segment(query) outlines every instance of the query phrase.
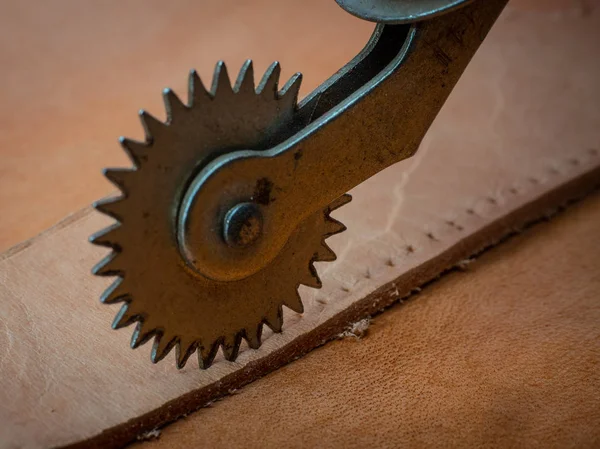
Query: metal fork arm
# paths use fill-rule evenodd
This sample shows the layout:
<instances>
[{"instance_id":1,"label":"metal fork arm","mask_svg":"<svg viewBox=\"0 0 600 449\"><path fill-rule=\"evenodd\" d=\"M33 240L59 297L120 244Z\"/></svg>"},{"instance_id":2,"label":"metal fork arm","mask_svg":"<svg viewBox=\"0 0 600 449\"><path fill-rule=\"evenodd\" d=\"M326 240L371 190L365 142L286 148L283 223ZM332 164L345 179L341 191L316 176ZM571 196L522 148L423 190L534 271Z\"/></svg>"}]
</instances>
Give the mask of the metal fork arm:
<instances>
[{"instance_id":1,"label":"metal fork arm","mask_svg":"<svg viewBox=\"0 0 600 449\"><path fill-rule=\"evenodd\" d=\"M393 55L383 68L363 85L355 89L347 88L348 95L344 97L334 81L313 95L300 106L310 108L314 115L309 125L277 146L266 151L239 151L215 160L194 179L181 206L178 232L201 236L216 231L224 214L237 203L251 201L259 203L262 209L265 239L256 248L256 264L266 264L274 258L292 233L305 219L326 206L336 198L387 167L413 155L448 96L508 0L477 0L463 8L411 25L379 25L380 41L396 48L378 49L382 55ZM194 210L202 216L194 215L193 230L181 213L195 214ZM210 258L210 245L206 245L207 257Z\"/></svg>"}]
</instances>

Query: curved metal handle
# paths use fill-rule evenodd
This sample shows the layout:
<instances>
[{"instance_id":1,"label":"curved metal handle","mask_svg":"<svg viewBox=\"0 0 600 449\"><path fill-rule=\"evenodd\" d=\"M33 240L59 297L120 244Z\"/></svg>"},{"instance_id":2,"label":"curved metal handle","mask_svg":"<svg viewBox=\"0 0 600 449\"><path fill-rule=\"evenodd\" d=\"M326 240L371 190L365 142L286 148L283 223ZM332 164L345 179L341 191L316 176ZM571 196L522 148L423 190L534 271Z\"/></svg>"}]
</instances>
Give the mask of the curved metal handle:
<instances>
[{"instance_id":1,"label":"curved metal handle","mask_svg":"<svg viewBox=\"0 0 600 449\"><path fill-rule=\"evenodd\" d=\"M429 19L452 11L466 5L473 0L335 0L338 5L351 14L364 20L387 24L407 24Z\"/></svg>"},{"instance_id":2,"label":"curved metal handle","mask_svg":"<svg viewBox=\"0 0 600 449\"><path fill-rule=\"evenodd\" d=\"M478 0L469 6L431 20L409 25L379 25L373 40L362 57L349 65L350 72L338 74L301 103L299 113L307 112L308 125L271 149L263 151L249 150L229 153L211 162L192 181L179 208L177 228L178 241L189 239L199 251L194 254L205 276L222 281L254 273L273 260L293 232L303 220L355 186L387 167L413 155L431 124L474 54L508 0ZM268 200L260 208L264 224L263 237L258 244L246 249L244 260L232 252L217 257L215 248L224 244L220 231L223 214L237 204L254 201L257 192L264 184L269 186Z\"/></svg>"}]
</instances>

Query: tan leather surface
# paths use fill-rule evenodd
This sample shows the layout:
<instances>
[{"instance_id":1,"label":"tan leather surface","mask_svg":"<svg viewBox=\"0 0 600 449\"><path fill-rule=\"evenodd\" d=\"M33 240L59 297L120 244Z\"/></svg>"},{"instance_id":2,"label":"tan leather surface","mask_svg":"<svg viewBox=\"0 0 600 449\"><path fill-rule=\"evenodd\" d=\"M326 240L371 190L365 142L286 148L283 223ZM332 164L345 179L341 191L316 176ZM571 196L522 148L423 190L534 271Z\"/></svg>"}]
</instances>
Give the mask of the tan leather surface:
<instances>
[{"instance_id":1,"label":"tan leather surface","mask_svg":"<svg viewBox=\"0 0 600 449\"><path fill-rule=\"evenodd\" d=\"M549 10L524 3L509 7L458 86L415 159L382 173L354 191L355 201L337 214L351 229L331 242L340 257L337 263L319 266L326 287L318 292L302 290L306 313L301 317L288 313L283 335L268 336L260 351L244 351L236 364L219 360L210 371L200 372L193 360L183 371L175 371L171 357L157 366L149 364L148 347L132 352L127 345L132 331L110 332L109 324L116 309L98 304L96 299L108 282L90 277L89 270L104 252L87 244L86 237L109 222L88 209L38 238L7 253L0 261L0 314L5 331L0 335L1 361L0 422L5 423L0 447L41 447L74 443L96 436L96 445L115 444L189 410L292 359L324 341L348 319L384 306L481 246L495 241L509 230L597 182L600 163L597 97L600 60L591 58L598 38L600 19L598 10L553 5ZM103 165L125 163L113 140L120 133L141 135L133 111L139 105L160 112L158 88L166 84L182 87L186 70L198 61L214 61L221 53L215 49L200 51L209 41L242 59L258 41L246 38L256 31L273 33L253 23L280 17L297 26L323 24L324 32L291 39L297 57L304 50L310 68L324 68L313 86L351 56L366 38L366 26L343 15L338 29L327 28L328 13L317 14L306 5L281 10L242 4L233 15L201 15L199 3L178 3L163 17L161 4L144 3L146 8L114 2L93 9L68 3L62 8L11 6L15 11L6 28L14 34L40 28L40 35L23 33L21 40L37 56L47 78L23 88L30 74L25 63L11 76L7 98L16 105L12 112L3 109L2 121L12 132L3 134L2 190L3 229L9 240L41 228L77 204L103 195L110 188L89 174ZM279 37L262 55L266 63L289 48ZM335 58L319 51L323 39L336 44ZM238 33L235 39L222 30L218 41L215 30L231 25ZM2 56L8 62L21 61L16 53L7 50ZM35 124L44 124L38 134L28 131ZM189 37L190 21L199 34ZM121 21L108 28L115 16ZM336 37L346 27L343 39Z\"/></svg>"},{"instance_id":2,"label":"tan leather surface","mask_svg":"<svg viewBox=\"0 0 600 449\"><path fill-rule=\"evenodd\" d=\"M280 447L363 448L463 447L592 448L600 444L600 193L547 222L540 224L481 256L463 272L455 271L429 286L405 303L394 307L373 319L364 339L349 338L327 344L295 362L217 402L163 429L158 440L131 446L140 449L208 447L215 448L273 448Z\"/></svg>"}]
</instances>

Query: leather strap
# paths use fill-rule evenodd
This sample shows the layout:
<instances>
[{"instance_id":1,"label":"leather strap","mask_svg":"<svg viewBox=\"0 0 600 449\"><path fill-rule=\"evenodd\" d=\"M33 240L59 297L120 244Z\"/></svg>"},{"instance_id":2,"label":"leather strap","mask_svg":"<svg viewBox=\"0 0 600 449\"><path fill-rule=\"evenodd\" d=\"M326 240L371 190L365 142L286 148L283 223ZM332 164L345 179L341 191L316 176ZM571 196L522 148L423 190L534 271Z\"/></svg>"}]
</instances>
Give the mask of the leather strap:
<instances>
[{"instance_id":1,"label":"leather strap","mask_svg":"<svg viewBox=\"0 0 600 449\"><path fill-rule=\"evenodd\" d=\"M600 111L597 106L600 60L594 57L600 26L600 14L592 9L584 15L532 12L509 6L474 60L414 159L387 170L354 190L354 201L335 215L349 226L348 232L329 240L339 257L337 262L318 267L325 285L321 291L301 290L306 312L301 316L287 312L283 335L267 335L260 351L244 351L235 364L219 358L209 371L199 371L194 361L178 372L171 358L157 365L149 364L149 347L133 351L128 348L131 329L114 332L108 328L116 309L98 304L97 298L109 282L90 276L89 269L105 252L86 243L88 235L108 224L107 219L87 209L5 254L0 261L0 314L5 330L0 336L0 348L4 348L1 365L0 414L3 430L0 440L2 447L42 447L78 444L82 447L115 447L139 434L188 412L283 365L339 334L352 322L383 309L462 260L496 242L514 230L593 188L600 178Z\"/></svg>"},{"instance_id":2,"label":"leather strap","mask_svg":"<svg viewBox=\"0 0 600 449\"><path fill-rule=\"evenodd\" d=\"M350 336L328 344L219 402L146 436L150 441L134 445L131 449L244 448L450 448L596 448L600 443L600 305L599 301L600 281L600 194L596 194L548 221L537 225L472 261L463 270L455 270L423 289L421 293L373 318L361 339Z\"/></svg>"}]
</instances>

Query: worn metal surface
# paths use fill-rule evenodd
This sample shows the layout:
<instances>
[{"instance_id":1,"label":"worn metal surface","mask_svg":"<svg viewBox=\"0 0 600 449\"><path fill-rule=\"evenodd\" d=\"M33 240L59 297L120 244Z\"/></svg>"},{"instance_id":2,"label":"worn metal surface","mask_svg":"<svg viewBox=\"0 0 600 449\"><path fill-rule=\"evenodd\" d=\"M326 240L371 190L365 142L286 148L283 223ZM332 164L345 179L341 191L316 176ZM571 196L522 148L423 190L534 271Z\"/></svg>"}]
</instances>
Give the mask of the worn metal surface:
<instances>
[{"instance_id":1,"label":"worn metal surface","mask_svg":"<svg viewBox=\"0 0 600 449\"><path fill-rule=\"evenodd\" d=\"M348 12L362 19L375 22L389 24L407 24L429 19L449 12L465 5L474 0L335 0L339 5Z\"/></svg>"},{"instance_id":2,"label":"worn metal surface","mask_svg":"<svg viewBox=\"0 0 600 449\"><path fill-rule=\"evenodd\" d=\"M175 225L179 200L193 174L216 156L240 148L268 148L277 129L284 134L292 132L301 120L297 113L296 101L301 77L296 76L278 93L279 65L271 65L255 93L251 62L247 62L242 69L233 90L223 63L217 64L211 90L207 92L195 72L190 73L189 103L185 106L170 90L164 93L168 122L163 124L143 111L140 118L147 134L146 142L122 141L123 147L135 164L135 169L109 169L104 173L123 192L122 196L97 202L94 207L118 220L117 224L93 236L91 242L113 248L113 252L94 269L95 274L119 277L100 299L106 303L125 302L112 327L119 328L138 321L130 344L134 348L155 337L151 361L158 362L176 345L178 366L182 368L190 355L197 349L201 367L209 367L220 345L228 359L235 360L242 337L254 348L260 346L263 323L278 333L282 325L282 304L301 313L303 307L296 289L300 283L316 287L321 285L312 262L332 260L336 257L322 240L346 228L329 217L329 212L344 202L345 198L312 215L296 230L275 264L255 275L236 282L217 282L198 274L194 244L184 240L176 244ZM226 249L242 256L244 244L223 245Z\"/></svg>"},{"instance_id":3,"label":"worn metal surface","mask_svg":"<svg viewBox=\"0 0 600 449\"><path fill-rule=\"evenodd\" d=\"M93 270L97 274L118 277L102 297L104 303L125 302L112 327L118 328L137 322L131 345L136 347L155 336L151 360L158 361L176 346L178 366L183 366L190 355L197 350L201 367L209 367L220 346L228 360L235 360L243 337L253 349L259 346L263 323L277 332L281 330L283 304L300 313L303 307L297 291L299 284L320 288L320 281L312 262L336 259L323 239L346 229L328 214L351 199L343 193L390 165L413 155L433 120L507 0L480 0L463 8L409 25L378 25L364 51L297 105L300 76L296 75L278 92L279 65L270 67L255 92L251 64L246 62L232 89L223 63L217 65L210 93L206 91L195 73L191 73L189 101L185 106L169 89L164 93L168 119L164 124L142 111L141 117L146 133L146 142L121 141L136 167L132 170L106 170L106 176L122 190L123 196L96 203L96 209L117 219L118 223L92 237L91 242L113 248L113 252Z\"/></svg>"},{"instance_id":4,"label":"worn metal surface","mask_svg":"<svg viewBox=\"0 0 600 449\"><path fill-rule=\"evenodd\" d=\"M260 271L271 263L300 222L335 198L387 167L413 155L428 129L486 34L505 5L505 0L487 0L474 3L457 11L414 25L381 25L376 32L376 41L370 50L381 55L375 62L382 68L369 80L325 111L307 126L278 146L264 152L248 151L234 152L217 159L200 172L192 182L184 200L182 211L195 211L195 226L178 230L198 241L196 257L204 275L223 280ZM273 194L263 209L264 235L241 259L221 251L223 244L212 232L230 201L244 201L251 199L261 183L269 183ZM319 102L319 94L300 107L312 107L312 101ZM335 90L336 80L329 89Z\"/></svg>"}]
</instances>

